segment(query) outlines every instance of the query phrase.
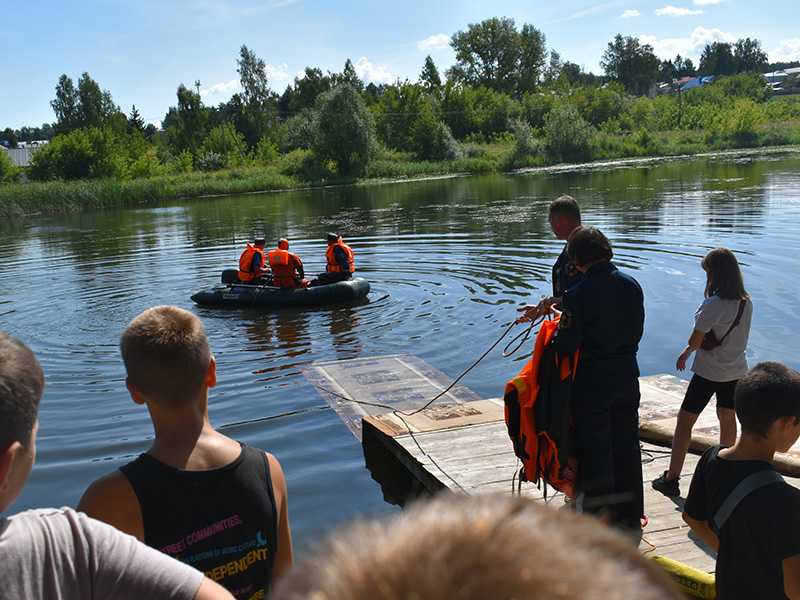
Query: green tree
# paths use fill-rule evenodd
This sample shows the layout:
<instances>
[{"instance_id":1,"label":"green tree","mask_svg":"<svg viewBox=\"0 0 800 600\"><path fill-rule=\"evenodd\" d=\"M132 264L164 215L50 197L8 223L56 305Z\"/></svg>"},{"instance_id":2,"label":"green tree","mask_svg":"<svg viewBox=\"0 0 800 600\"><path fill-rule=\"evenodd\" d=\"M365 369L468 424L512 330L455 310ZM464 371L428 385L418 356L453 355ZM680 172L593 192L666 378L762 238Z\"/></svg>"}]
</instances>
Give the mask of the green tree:
<instances>
[{"instance_id":1,"label":"green tree","mask_svg":"<svg viewBox=\"0 0 800 600\"><path fill-rule=\"evenodd\" d=\"M128 119L128 132L137 131L143 134L145 129L145 124L138 110L134 104L132 107L131 113Z\"/></svg>"},{"instance_id":2,"label":"green tree","mask_svg":"<svg viewBox=\"0 0 800 600\"><path fill-rule=\"evenodd\" d=\"M364 83L358 75L351 60L347 58L343 70L340 74L331 74L330 78L333 86L343 84L348 85L360 93L364 90Z\"/></svg>"},{"instance_id":3,"label":"green tree","mask_svg":"<svg viewBox=\"0 0 800 600\"><path fill-rule=\"evenodd\" d=\"M442 87L442 81L439 72L431 56L428 55L419 78L420 84L429 92L436 92Z\"/></svg>"},{"instance_id":4,"label":"green tree","mask_svg":"<svg viewBox=\"0 0 800 600\"><path fill-rule=\"evenodd\" d=\"M360 94L348 85L340 85L319 97L315 126L313 149L316 156L322 160L333 160L336 164L337 173L344 175L358 175L362 174L373 156L376 147L373 117Z\"/></svg>"},{"instance_id":5,"label":"green tree","mask_svg":"<svg viewBox=\"0 0 800 600\"><path fill-rule=\"evenodd\" d=\"M78 93L74 86L72 79L65 74L61 74L55 89L56 93L56 98L50 102L51 106L56 116L56 129L60 132L67 132L79 126Z\"/></svg>"},{"instance_id":6,"label":"green tree","mask_svg":"<svg viewBox=\"0 0 800 600\"><path fill-rule=\"evenodd\" d=\"M233 102L240 105L237 116L237 128L245 137L248 147L254 147L258 142L268 131L271 118L275 112L271 107L272 94L269 88L265 62L246 46L242 45L240 49L240 55L237 61L237 71L240 77L241 92Z\"/></svg>"},{"instance_id":7,"label":"green tree","mask_svg":"<svg viewBox=\"0 0 800 600\"><path fill-rule=\"evenodd\" d=\"M378 137L388 147L400 150L411 151L415 148L411 133L412 127L422 109L426 100L424 87L406 82L387 87L377 104L373 106L372 110L375 117Z\"/></svg>"},{"instance_id":8,"label":"green tree","mask_svg":"<svg viewBox=\"0 0 800 600\"><path fill-rule=\"evenodd\" d=\"M97 82L90 76L88 72L84 72L78 82L77 90L78 100L79 126L84 127L99 127L105 124L115 115L120 112L119 108L114 102L110 92L106 90L102 90Z\"/></svg>"},{"instance_id":9,"label":"green tree","mask_svg":"<svg viewBox=\"0 0 800 600\"><path fill-rule=\"evenodd\" d=\"M560 54L554 50L551 50L547 69L544 74L544 79L546 83L552 83L560 78L563 67L563 63Z\"/></svg>"},{"instance_id":10,"label":"green tree","mask_svg":"<svg viewBox=\"0 0 800 600\"><path fill-rule=\"evenodd\" d=\"M0 142L4 142L11 148L16 148L19 140L16 132L9 128L7 128L0 133Z\"/></svg>"},{"instance_id":11,"label":"green tree","mask_svg":"<svg viewBox=\"0 0 800 600\"><path fill-rule=\"evenodd\" d=\"M533 90L541 77L545 60L546 52L544 35L534 27L528 24L524 25L521 32L517 30L514 20L510 18L491 18L477 24L469 24L467 31L460 31L452 36L451 44L456 56L456 64L448 71L448 79L471 86L484 86L504 93L521 95L525 92Z\"/></svg>"},{"instance_id":12,"label":"green tree","mask_svg":"<svg viewBox=\"0 0 800 600\"><path fill-rule=\"evenodd\" d=\"M699 70L702 75L732 75L736 73L737 67L731 44L723 42L715 42L706 45L701 55Z\"/></svg>"},{"instance_id":13,"label":"green tree","mask_svg":"<svg viewBox=\"0 0 800 600\"><path fill-rule=\"evenodd\" d=\"M288 87L279 100L279 108L284 119L303 110L313 108L319 96L331 89L332 81L330 76L323 74L322 70L318 68L305 67L304 76L295 78L293 87Z\"/></svg>"},{"instance_id":14,"label":"green tree","mask_svg":"<svg viewBox=\"0 0 800 600\"><path fill-rule=\"evenodd\" d=\"M430 99L423 102L420 111L411 127L410 134L414 151L417 157L423 160L453 160L461 157L461 150L447 125L440 120Z\"/></svg>"},{"instance_id":15,"label":"green tree","mask_svg":"<svg viewBox=\"0 0 800 600\"><path fill-rule=\"evenodd\" d=\"M617 34L614 39L609 43L600 63L607 76L620 82L629 93L640 95L644 95L648 93L652 85L657 81L659 73L659 62L653 51L652 45L641 44L638 38Z\"/></svg>"},{"instance_id":16,"label":"green tree","mask_svg":"<svg viewBox=\"0 0 800 600\"><path fill-rule=\"evenodd\" d=\"M223 166L227 166L239 163L243 158L247 150L246 142L242 134L238 132L232 123L224 123L211 129L201 145L199 149L198 155L202 157L212 153L216 154L222 157L222 162Z\"/></svg>"},{"instance_id":17,"label":"green tree","mask_svg":"<svg viewBox=\"0 0 800 600\"><path fill-rule=\"evenodd\" d=\"M209 111L202 103L200 95L182 84L180 84L177 91L178 104L175 114L174 122L168 130L168 137L176 155L185 149L195 154L206 135L209 116Z\"/></svg>"},{"instance_id":18,"label":"green tree","mask_svg":"<svg viewBox=\"0 0 800 600\"><path fill-rule=\"evenodd\" d=\"M737 73L754 72L762 72L764 67L768 64L768 59L767 54L763 51L760 40L748 38L744 38L737 41L734 48L734 57Z\"/></svg>"}]
</instances>

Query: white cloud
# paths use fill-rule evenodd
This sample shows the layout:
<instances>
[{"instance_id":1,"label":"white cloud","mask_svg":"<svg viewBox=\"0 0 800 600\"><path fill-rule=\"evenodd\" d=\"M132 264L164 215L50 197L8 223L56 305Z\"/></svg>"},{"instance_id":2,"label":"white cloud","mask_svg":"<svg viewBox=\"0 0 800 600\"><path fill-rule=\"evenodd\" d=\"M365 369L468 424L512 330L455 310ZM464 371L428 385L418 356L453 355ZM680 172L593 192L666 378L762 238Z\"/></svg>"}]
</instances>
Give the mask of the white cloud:
<instances>
[{"instance_id":1,"label":"white cloud","mask_svg":"<svg viewBox=\"0 0 800 600\"><path fill-rule=\"evenodd\" d=\"M702 14L703 10L696 10L683 7L677 7L670 4L655 11L656 16L682 17L687 16L693 16Z\"/></svg>"},{"instance_id":2,"label":"white cloud","mask_svg":"<svg viewBox=\"0 0 800 600\"><path fill-rule=\"evenodd\" d=\"M705 45L716 41L729 43L735 41L736 37L717 28L707 28L700 26L695 28L688 37L680 38L659 38L655 36L641 35L640 41L652 46L656 55L662 59L672 59L678 54L685 58L698 58Z\"/></svg>"},{"instance_id":3,"label":"white cloud","mask_svg":"<svg viewBox=\"0 0 800 600\"><path fill-rule=\"evenodd\" d=\"M621 14L620 18L626 19L629 18L637 17L641 16L641 14L638 10L634 9L627 9Z\"/></svg>"},{"instance_id":4,"label":"white cloud","mask_svg":"<svg viewBox=\"0 0 800 600\"><path fill-rule=\"evenodd\" d=\"M383 65L376 65L369 61L366 57L362 56L354 65L354 68L359 77L366 82L385 83L391 83L396 78Z\"/></svg>"},{"instance_id":5,"label":"white cloud","mask_svg":"<svg viewBox=\"0 0 800 600\"><path fill-rule=\"evenodd\" d=\"M785 62L800 61L800 37L782 40L777 48L769 53L770 62Z\"/></svg>"},{"instance_id":6,"label":"white cloud","mask_svg":"<svg viewBox=\"0 0 800 600\"><path fill-rule=\"evenodd\" d=\"M722 0L693 0L693 3L698 6L703 6L716 5L720 4L724 1Z\"/></svg>"},{"instance_id":7,"label":"white cloud","mask_svg":"<svg viewBox=\"0 0 800 600\"><path fill-rule=\"evenodd\" d=\"M446 34L441 33L432 35L417 43L417 48L422 51L442 49L449 46L450 38L451 37Z\"/></svg>"},{"instance_id":8,"label":"white cloud","mask_svg":"<svg viewBox=\"0 0 800 600\"><path fill-rule=\"evenodd\" d=\"M300 0L271 0L269 5L273 8L280 8L288 6L294 4Z\"/></svg>"},{"instance_id":9,"label":"white cloud","mask_svg":"<svg viewBox=\"0 0 800 600\"><path fill-rule=\"evenodd\" d=\"M234 79L227 82L222 82L209 86L201 87L200 92L201 97L204 98L211 96L226 95L230 95L235 91L239 89L240 84L238 79Z\"/></svg>"},{"instance_id":10,"label":"white cloud","mask_svg":"<svg viewBox=\"0 0 800 600\"><path fill-rule=\"evenodd\" d=\"M288 70L288 65L284 63L280 65L272 65L268 63L265 65L265 69L270 86L274 82L285 82L289 81L290 77Z\"/></svg>"},{"instance_id":11,"label":"white cloud","mask_svg":"<svg viewBox=\"0 0 800 600\"><path fill-rule=\"evenodd\" d=\"M628 0L615 0L613 1L596 3L561 18L556 19L547 24L553 24L580 19L612 9L628 3Z\"/></svg>"}]
</instances>

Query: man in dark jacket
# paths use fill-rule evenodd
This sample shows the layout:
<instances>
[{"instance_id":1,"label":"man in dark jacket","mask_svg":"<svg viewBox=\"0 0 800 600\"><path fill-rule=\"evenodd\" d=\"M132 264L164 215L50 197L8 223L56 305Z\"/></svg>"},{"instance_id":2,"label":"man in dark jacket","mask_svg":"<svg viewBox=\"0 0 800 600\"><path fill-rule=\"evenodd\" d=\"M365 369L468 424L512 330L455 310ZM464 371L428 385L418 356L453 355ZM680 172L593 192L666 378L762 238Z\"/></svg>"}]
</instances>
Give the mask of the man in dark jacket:
<instances>
[{"instance_id":1,"label":"man in dark jacket","mask_svg":"<svg viewBox=\"0 0 800 600\"><path fill-rule=\"evenodd\" d=\"M613 254L609 240L597 228L578 228L569 237L567 255L584 277L581 281L564 292L561 304L562 314L556 341L560 350L570 352L580 348L580 359L573 387L573 402L578 481L577 509L601 515L622 528L639 529L644 515L642 474L638 430L639 391L637 353L644 326L644 302L642 289L634 278L621 272L611 261Z\"/></svg>"},{"instance_id":2,"label":"man in dark jacket","mask_svg":"<svg viewBox=\"0 0 800 600\"><path fill-rule=\"evenodd\" d=\"M575 266L567 253L566 243L552 269L552 296L544 298L536 305L524 306L518 310L524 314L520 317L520 322L533 320L550 312L553 307L558 306L565 291L580 281L584 275ZM562 195L551 203L549 207L549 222L553 233L557 239L566 241L572 232L581 226L581 212L576 200L572 196Z\"/></svg>"}]
</instances>

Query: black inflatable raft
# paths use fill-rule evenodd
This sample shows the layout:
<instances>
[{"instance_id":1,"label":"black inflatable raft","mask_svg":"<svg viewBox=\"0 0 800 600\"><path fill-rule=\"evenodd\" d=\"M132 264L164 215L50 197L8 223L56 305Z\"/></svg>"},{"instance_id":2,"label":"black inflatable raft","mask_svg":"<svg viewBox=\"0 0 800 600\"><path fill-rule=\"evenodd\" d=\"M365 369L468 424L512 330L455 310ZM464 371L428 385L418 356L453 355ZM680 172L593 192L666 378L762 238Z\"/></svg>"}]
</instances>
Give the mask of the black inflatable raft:
<instances>
[{"instance_id":1,"label":"black inflatable raft","mask_svg":"<svg viewBox=\"0 0 800 600\"><path fill-rule=\"evenodd\" d=\"M190 297L199 306L239 308L278 308L342 303L362 299L370 292L370 285L364 278L353 278L349 280L314 287L294 289L282 289L277 287L236 283L224 283L209 290L199 291ZM223 275L223 283L230 278L227 270Z\"/></svg>"}]
</instances>

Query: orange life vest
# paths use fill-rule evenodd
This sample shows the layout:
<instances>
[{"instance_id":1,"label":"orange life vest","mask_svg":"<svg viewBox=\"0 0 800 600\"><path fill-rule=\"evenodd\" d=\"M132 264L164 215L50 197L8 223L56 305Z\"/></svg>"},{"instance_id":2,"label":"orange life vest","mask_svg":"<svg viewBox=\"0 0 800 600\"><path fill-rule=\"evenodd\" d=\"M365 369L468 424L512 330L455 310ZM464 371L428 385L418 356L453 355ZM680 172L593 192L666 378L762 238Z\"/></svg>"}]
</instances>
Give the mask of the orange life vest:
<instances>
[{"instance_id":1,"label":"orange life vest","mask_svg":"<svg viewBox=\"0 0 800 600\"><path fill-rule=\"evenodd\" d=\"M256 247L248 242L246 247L240 257L239 262L238 279L243 282L250 282L260 277L260 273L255 273L251 272L251 269L254 255L257 253L261 255L261 266L264 267L265 263L265 259L263 249Z\"/></svg>"},{"instance_id":2,"label":"orange life vest","mask_svg":"<svg viewBox=\"0 0 800 600\"><path fill-rule=\"evenodd\" d=\"M347 256L349 271L351 273L355 272L354 254L351 248L339 238L336 243L328 246L326 253L326 258L327 262L326 269L327 272L342 272L342 268L337 261L334 251L336 247L342 248L345 252Z\"/></svg>"},{"instance_id":3,"label":"orange life vest","mask_svg":"<svg viewBox=\"0 0 800 600\"><path fill-rule=\"evenodd\" d=\"M543 322L536 339L532 356L516 377L506 383L504 397L506 426L517 456L524 463L519 475L521 480L537 483L543 479L546 493L547 484L570 497L574 497L575 487L576 463L572 449L572 407L571 390L579 358L578 351L573 355L559 354L551 344L558 327L559 318Z\"/></svg>"},{"instance_id":4,"label":"orange life vest","mask_svg":"<svg viewBox=\"0 0 800 600\"><path fill-rule=\"evenodd\" d=\"M277 248L270 251L267 255L270 267L272 271L274 285L285 288L295 288L300 287L299 279L296 273L298 266L302 269L302 264L296 255L284 249Z\"/></svg>"}]
</instances>

